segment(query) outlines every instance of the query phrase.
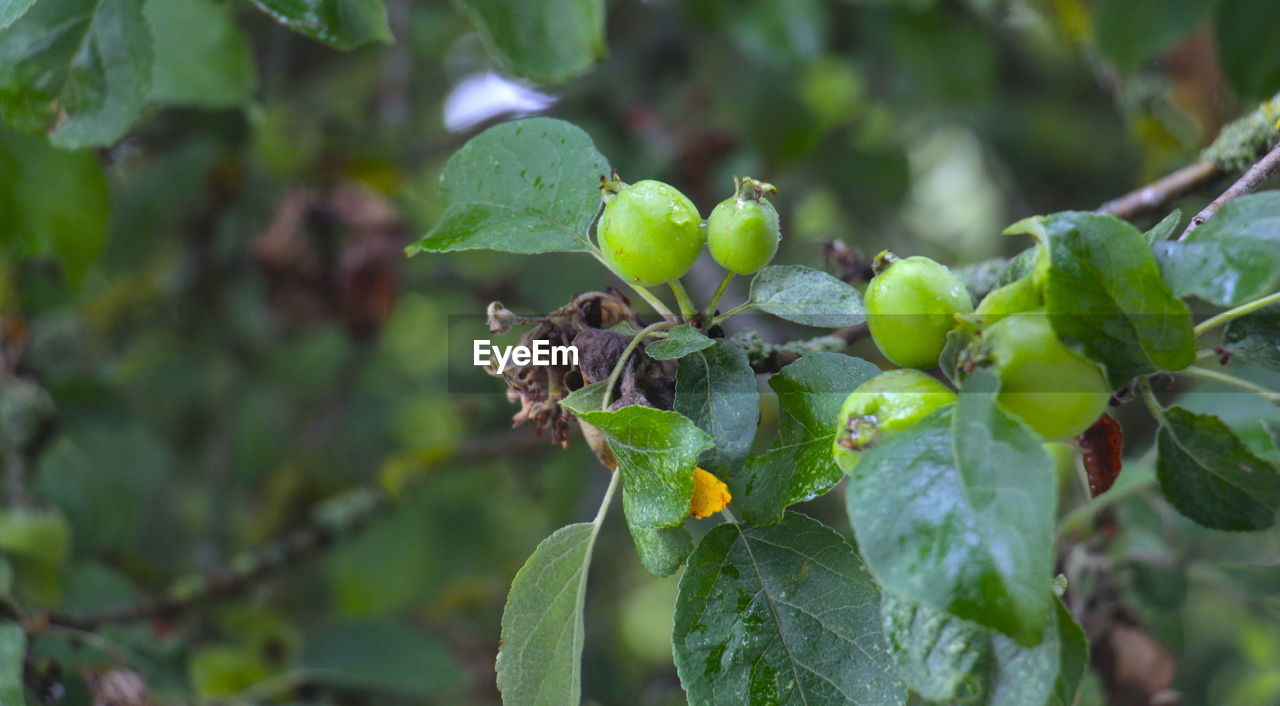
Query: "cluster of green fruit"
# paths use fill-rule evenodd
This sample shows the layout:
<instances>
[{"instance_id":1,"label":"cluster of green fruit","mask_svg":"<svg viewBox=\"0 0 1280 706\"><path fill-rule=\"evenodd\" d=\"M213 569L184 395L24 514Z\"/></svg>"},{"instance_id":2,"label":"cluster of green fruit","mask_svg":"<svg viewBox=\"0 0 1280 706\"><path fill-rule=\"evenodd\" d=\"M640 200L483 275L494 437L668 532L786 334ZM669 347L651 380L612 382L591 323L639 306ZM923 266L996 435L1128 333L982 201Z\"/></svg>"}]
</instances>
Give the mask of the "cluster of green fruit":
<instances>
[{"instance_id":1,"label":"cluster of green fruit","mask_svg":"<svg viewBox=\"0 0 1280 706\"><path fill-rule=\"evenodd\" d=\"M949 332L958 329L972 338L961 357L960 375L983 367L993 371L1001 384L996 401L1048 441L1068 440L1087 430L1100 416L1112 397L1102 366L1068 349L1054 333L1052 322L1044 309L1043 288L1047 262L1043 249L1033 273L991 292L975 308L963 283L941 264L921 256L899 259L885 251L872 264L875 274L865 294L868 326L873 339L886 358L903 368L883 373L855 388L842 405L833 450L837 463L848 473L854 469L862 453L880 441L912 426L931 412L956 400L954 391L921 370L936 367Z\"/></svg>"},{"instance_id":2,"label":"cluster of green fruit","mask_svg":"<svg viewBox=\"0 0 1280 706\"><path fill-rule=\"evenodd\" d=\"M688 271L706 243L715 261L730 272L740 275L752 274L770 262L776 253L780 237L778 213L763 195L777 192L773 186L751 178L735 179L735 194L717 205L705 223L693 202L677 189L663 182L646 180L629 185L617 180L616 174L614 180L601 183L605 206L598 225L599 244L606 262L617 275L635 285L653 286L677 280Z\"/></svg>"}]
</instances>

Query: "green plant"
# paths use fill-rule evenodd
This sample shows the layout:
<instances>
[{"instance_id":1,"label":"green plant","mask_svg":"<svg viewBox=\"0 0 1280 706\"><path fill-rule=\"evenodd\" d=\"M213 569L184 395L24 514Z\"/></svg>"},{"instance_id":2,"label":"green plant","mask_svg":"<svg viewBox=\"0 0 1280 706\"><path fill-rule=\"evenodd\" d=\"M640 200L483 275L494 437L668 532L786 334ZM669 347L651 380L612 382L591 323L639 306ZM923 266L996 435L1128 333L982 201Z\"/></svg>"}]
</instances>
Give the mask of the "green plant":
<instances>
[{"instance_id":1,"label":"green plant","mask_svg":"<svg viewBox=\"0 0 1280 706\"><path fill-rule=\"evenodd\" d=\"M955 327L955 315L970 313L973 307L965 285L942 265L921 255L900 259L886 251L877 256L874 266L877 273L868 286L866 293L867 323L872 337L885 357L896 364L906 367L929 368L936 364L948 331Z\"/></svg>"},{"instance_id":2,"label":"green plant","mask_svg":"<svg viewBox=\"0 0 1280 706\"><path fill-rule=\"evenodd\" d=\"M957 398L952 390L928 374L914 369L898 369L884 372L859 386L846 398L839 412L835 437L832 450L837 463L845 473L852 472L863 452L880 442L910 427L938 408L954 402Z\"/></svg>"},{"instance_id":3,"label":"green plant","mask_svg":"<svg viewBox=\"0 0 1280 706\"><path fill-rule=\"evenodd\" d=\"M777 211L763 194L776 192L776 187L748 177L741 180L735 179L735 195L716 205L707 221L707 242L710 253L720 266L736 275L751 275L770 262L776 253L781 235Z\"/></svg>"},{"instance_id":4,"label":"green plant","mask_svg":"<svg viewBox=\"0 0 1280 706\"><path fill-rule=\"evenodd\" d=\"M681 245L679 264L648 269L650 251L695 239L670 233L671 222L629 205L627 217L649 229L626 232L639 272L609 252L622 230L615 211L625 188L601 216L603 260L621 271L659 315L657 324L612 329L626 347L589 348L585 356L605 355L609 375L584 372L585 385L572 391L518 389L518 395L559 396L561 408L581 421L603 464L616 470L595 520L563 528L541 544L513 582L504 617L497 678L507 703L577 703L583 607L591 549L617 487L641 563L657 577L685 567L675 611L674 660L691 703L904 703L909 689L930 699L1032 704L1072 701L1088 653L1084 635L1059 599L1064 584L1054 576L1054 519L1067 446L1046 443L1075 437L1090 427L1119 387L1138 388L1161 425L1159 481L1172 506L1208 528L1257 529L1271 526L1280 500L1280 471L1235 440L1224 425L1154 401L1149 379L1172 372L1198 376L1196 339L1221 325L1264 313L1274 280L1197 327L1180 295L1203 285L1202 271L1180 270L1182 258L1211 257L1217 269L1276 267L1280 262L1241 263L1215 251L1225 243L1200 230L1202 241L1158 243L1111 215L1071 212L1027 219L1007 231L1034 235L1035 248L1010 262L974 313L964 284L943 266L927 258L882 256L865 295L827 274L796 265L765 266L755 274L747 301L712 316L735 270L750 271L773 255L773 216L755 222L749 232L762 238L745 265L724 249L741 224L723 227L716 215L743 205L736 197L712 212L712 248L731 271L702 308L672 279L678 314L643 287L681 274L696 253ZM724 323L753 308L809 326L850 327L866 322L882 354L905 367L890 372L840 352L812 352L771 373L782 416L774 443L755 455L759 401L752 367L770 359L718 336ZM827 492L851 469L846 503L859 551L824 525L786 508ZM1280 204L1280 193L1241 197L1209 224L1224 238L1247 238L1261 226L1253 214ZM498 159L520 151L519 131L499 127L476 138L455 160ZM522 129L579 145L584 137L571 125L539 119L524 121ZM691 511L699 518L726 503L721 524L695 544L685 525ZM654 182L643 182L667 210L677 203L682 235L694 209ZM1073 440L1095 468L1111 438L1107 433ZM449 213L419 244L457 243ZM514 178L488 187L520 199L528 184ZM933 368L939 355L958 392L917 368ZM586 184L609 170L604 161L579 162ZM636 390L674 389L670 407ZM1210 373L1227 384L1252 385L1224 373ZM673 368L634 361L676 361ZM1017 684L1018 697L996 696Z\"/></svg>"}]
</instances>

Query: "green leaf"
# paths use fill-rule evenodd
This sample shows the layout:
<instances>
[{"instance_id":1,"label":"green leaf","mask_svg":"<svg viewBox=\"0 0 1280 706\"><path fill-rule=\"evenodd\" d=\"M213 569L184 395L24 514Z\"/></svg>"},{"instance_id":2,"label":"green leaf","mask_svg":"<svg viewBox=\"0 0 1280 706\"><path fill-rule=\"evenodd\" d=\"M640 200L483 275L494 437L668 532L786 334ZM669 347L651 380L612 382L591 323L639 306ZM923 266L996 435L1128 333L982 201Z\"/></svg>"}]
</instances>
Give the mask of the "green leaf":
<instances>
[{"instance_id":1,"label":"green leaf","mask_svg":"<svg viewBox=\"0 0 1280 706\"><path fill-rule=\"evenodd\" d=\"M1094 32L1099 50L1122 72L1129 73L1140 67L1175 42L1188 34L1207 19L1213 4L1202 0L1099 0L1093 14Z\"/></svg>"},{"instance_id":2,"label":"green leaf","mask_svg":"<svg viewBox=\"0 0 1280 706\"><path fill-rule=\"evenodd\" d=\"M728 478L740 468L748 456L759 418L759 394L754 374L742 349L723 339L718 339L711 347L691 353L679 359L677 368L674 408L711 436L716 446L703 454L699 465L722 478Z\"/></svg>"},{"instance_id":3,"label":"green leaf","mask_svg":"<svg viewBox=\"0 0 1280 706\"><path fill-rule=\"evenodd\" d=\"M106 240L108 224L108 186L95 156L89 151L72 152L53 148L40 139L12 132L0 126L0 247L21 258L56 257L70 282L78 285L91 265L98 260Z\"/></svg>"},{"instance_id":4,"label":"green leaf","mask_svg":"<svg viewBox=\"0 0 1280 706\"><path fill-rule=\"evenodd\" d=\"M1145 233L1143 237L1150 246L1154 246L1157 243L1167 240L1172 237L1181 223L1181 219L1182 213L1180 209L1174 209L1159 222Z\"/></svg>"},{"instance_id":5,"label":"green leaf","mask_svg":"<svg viewBox=\"0 0 1280 706\"><path fill-rule=\"evenodd\" d=\"M560 83L580 74L605 55L603 0L459 0L459 5L478 31L488 52L508 71L540 83Z\"/></svg>"},{"instance_id":6,"label":"green leaf","mask_svg":"<svg viewBox=\"0 0 1280 706\"><path fill-rule=\"evenodd\" d=\"M987 702L988 706L1019 706L1044 704L1048 706L1072 706L1082 677L1088 663L1088 646L1083 631L1060 601L1054 599L1054 611L1047 618L1043 641L1035 647L1024 647L998 633L992 636L994 662Z\"/></svg>"},{"instance_id":7,"label":"green leaf","mask_svg":"<svg viewBox=\"0 0 1280 706\"><path fill-rule=\"evenodd\" d=\"M597 411L581 413L579 417L604 433L617 460L623 491L623 504L629 525L643 527L672 527L682 524L688 512L694 485L692 474L700 454L713 445L713 439L687 418L676 412L631 405L615 411Z\"/></svg>"},{"instance_id":8,"label":"green leaf","mask_svg":"<svg viewBox=\"0 0 1280 706\"><path fill-rule=\"evenodd\" d=\"M878 589L847 542L833 530L803 515L788 513L781 523L765 528L726 523L709 532L697 547L681 580L675 616L674 647L677 670L692 703L701 706L752 704L888 705L905 703L906 691L897 680L881 639Z\"/></svg>"},{"instance_id":9,"label":"green leaf","mask_svg":"<svg viewBox=\"0 0 1280 706\"><path fill-rule=\"evenodd\" d=\"M1266 307L1229 322L1223 333L1223 347L1234 357L1246 361L1256 363L1275 370L1280 370L1280 304Z\"/></svg>"},{"instance_id":10,"label":"green leaf","mask_svg":"<svg viewBox=\"0 0 1280 706\"><path fill-rule=\"evenodd\" d=\"M1264 420L1262 423L1264 429L1271 438L1273 447L1276 451L1280 452L1280 423Z\"/></svg>"},{"instance_id":11,"label":"green leaf","mask_svg":"<svg viewBox=\"0 0 1280 706\"><path fill-rule=\"evenodd\" d=\"M670 330L666 338L650 343L644 350L649 357L659 360L677 359L694 352L708 348L714 345L715 341L688 324L680 324Z\"/></svg>"},{"instance_id":12,"label":"green leaf","mask_svg":"<svg viewBox=\"0 0 1280 706\"><path fill-rule=\"evenodd\" d=\"M1055 600L1055 609L1047 618L1044 630L1045 639L1035 647L1023 647L1005 636L923 604L895 597L886 593L882 605L887 643L899 666L899 673L913 690L929 700L959 703L980 703L986 706L1071 706L1087 662L1088 650L1083 632L1062 604Z\"/></svg>"},{"instance_id":13,"label":"green leaf","mask_svg":"<svg viewBox=\"0 0 1280 706\"><path fill-rule=\"evenodd\" d=\"M35 0L0 0L0 31L18 19L34 4Z\"/></svg>"},{"instance_id":14,"label":"green leaf","mask_svg":"<svg viewBox=\"0 0 1280 706\"><path fill-rule=\"evenodd\" d=\"M1133 226L1115 217L1088 212L1067 212L1027 219L1007 228L1006 233L1031 233L1048 249L1049 262L1044 289L1045 306L1057 335L1069 346L1106 366L1110 383L1118 388L1136 376L1163 370L1180 370L1195 361L1195 343L1189 309L1170 292L1142 236Z\"/></svg>"},{"instance_id":15,"label":"green leaf","mask_svg":"<svg viewBox=\"0 0 1280 706\"><path fill-rule=\"evenodd\" d=\"M1174 293L1180 296L1192 295L1223 307L1236 306L1273 291L1280 282L1280 192L1273 191L1245 196L1228 203L1211 219L1195 230L1183 241L1157 243L1155 253L1165 277Z\"/></svg>"},{"instance_id":16,"label":"green leaf","mask_svg":"<svg viewBox=\"0 0 1280 706\"><path fill-rule=\"evenodd\" d=\"M572 392L560 401L560 405L579 416L587 412L600 411L603 406L603 400L608 380L601 380L586 385Z\"/></svg>"},{"instance_id":17,"label":"green leaf","mask_svg":"<svg viewBox=\"0 0 1280 706\"><path fill-rule=\"evenodd\" d=\"M515 577L503 612L500 647L496 664L498 688L502 692L504 703L534 706L575 706L581 702L581 657L584 635L582 610L589 562L598 527L595 523L578 523L561 528L541 543Z\"/></svg>"},{"instance_id":18,"label":"green leaf","mask_svg":"<svg viewBox=\"0 0 1280 706\"><path fill-rule=\"evenodd\" d=\"M26 633L21 626L12 620L2 620L0 624L0 703L18 706L25 703L23 679L23 670L27 647Z\"/></svg>"},{"instance_id":19,"label":"green leaf","mask_svg":"<svg viewBox=\"0 0 1280 706\"><path fill-rule=\"evenodd\" d=\"M111 144L120 138L137 118L147 98L152 69L152 39L142 12L142 0L48 0L39 2L8 27L0 31L0 114L12 125L28 132L48 132L52 143L65 149Z\"/></svg>"},{"instance_id":20,"label":"green leaf","mask_svg":"<svg viewBox=\"0 0 1280 706\"><path fill-rule=\"evenodd\" d=\"M681 565L693 550L692 536L684 526L670 527L643 527L632 525L630 530L642 564L651 575L659 578L669 576L677 571Z\"/></svg>"},{"instance_id":21,"label":"green leaf","mask_svg":"<svg viewBox=\"0 0 1280 706\"><path fill-rule=\"evenodd\" d=\"M253 0L254 4L278 21L295 31L339 49L347 50L373 42L390 43L394 41L388 22L385 8L381 0Z\"/></svg>"},{"instance_id":22,"label":"green leaf","mask_svg":"<svg viewBox=\"0 0 1280 706\"><path fill-rule=\"evenodd\" d=\"M1035 644L1041 639L1051 602L1050 582L1053 565L1053 520L1057 505L1057 482L1051 462L1035 433L995 405L995 377L981 371L970 374L958 402L931 414L915 426L878 444L865 453L848 482L847 509L865 559L882 587L1009 635L1023 644Z\"/></svg>"},{"instance_id":23,"label":"green leaf","mask_svg":"<svg viewBox=\"0 0 1280 706\"><path fill-rule=\"evenodd\" d=\"M210 108L234 107L249 101L256 87L256 73L250 40L235 22L232 5L211 0L147 0L145 14L154 35L155 57L150 94L150 100L162 103Z\"/></svg>"},{"instance_id":24,"label":"green leaf","mask_svg":"<svg viewBox=\"0 0 1280 706\"><path fill-rule=\"evenodd\" d=\"M442 192L447 208L440 222L416 244L419 249L435 252L475 249L489 249L520 253L590 250L588 229L600 207L599 179L610 171L609 163L596 149L589 136L572 124L548 118L533 118L498 125L473 138L448 161L442 179Z\"/></svg>"},{"instance_id":25,"label":"green leaf","mask_svg":"<svg viewBox=\"0 0 1280 706\"><path fill-rule=\"evenodd\" d=\"M1280 88L1280 45L1274 41L1274 28L1280 24L1280 5L1270 0L1219 0L1214 21L1220 61L1230 83L1244 97L1258 100L1268 98Z\"/></svg>"},{"instance_id":26,"label":"green leaf","mask_svg":"<svg viewBox=\"0 0 1280 706\"><path fill-rule=\"evenodd\" d=\"M413 696L440 698L441 694L465 685L462 668L440 639L410 626L391 622L370 621L335 624L308 638L302 660L302 667L308 675L308 681L320 685L369 692L390 692Z\"/></svg>"},{"instance_id":27,"label":"green leaf","mask_svg":"<svg viewBox=\"0 0 1280 706\"><path fill-rule=\"evenodd\" d=\"M1165 496L1180 513L1206 527L1222 530L1260 530L1272 527L1280 500L1280 474L1272 464L1258 457L1216 416L1196 414L1176 406L1165 409L1165 424L1159 429L1157 477Z\"/></svg>"},{"instance_id":28,"label":"green leaf","mask_svg":"<svg viewBox=\"0 0 1280 706\"><path fill-rule=\"evenodd\" d=\"M781 318L808 326L834 328L858 325L865 322L865 313L860 293L850 285L828 274L812 268L796 265L778 265L763 268L752 281L750 299L757 308Z\"/></svg>"},{"instance_id":29,"label":"green leaf","mask_svg":"<svg viewBox=\"0 0 1280 706\"><path fill-rule=\"evenodd\" d=\"M899 675L911 689L930 701L950 702L956 700L967 703L982 695L986 690L985 672L991 659L991 632L977 624L960 619L921 603L901 598L892 593L884 593L881 608L884 632L889 651L897 664Z\"/></svg>"},{"instance_id":30,"label":"green leaf","mask_svg":"<svg viewBox=\"0 0 1280 706\"><path fill-rule=\"evenodd\" d=\"M880 373L880 369L870 362L838 353L822 352L807 355L792 363L770 378L769 385L778 395L780 420L778 435L766 453L750 458L742 472L731 474L727 480L734 498L733 507L739 510L747 521L756 524L769 524L780 520L787 505L812 499L828 491L843 477L843 473L835 463L831 452L840 406L854 388Z\"/></svg>"}]
</instances>

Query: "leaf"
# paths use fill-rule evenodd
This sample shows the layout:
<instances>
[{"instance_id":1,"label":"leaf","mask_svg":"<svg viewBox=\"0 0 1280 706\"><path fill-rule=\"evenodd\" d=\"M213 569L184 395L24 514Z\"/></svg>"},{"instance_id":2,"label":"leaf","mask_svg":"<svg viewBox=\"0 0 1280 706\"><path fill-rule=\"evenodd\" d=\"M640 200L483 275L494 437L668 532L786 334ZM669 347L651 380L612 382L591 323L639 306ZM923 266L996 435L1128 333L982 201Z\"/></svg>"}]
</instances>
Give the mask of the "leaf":
<instances>
[{"instance_id":1,"label":"leaf","mask_svg":"<svg viewBox=\"0 0 1280 706\"><path fill-rule=\"evenodd\" d=\"M1177 296L1193 295L1205 301L1225 307L1236 306L1273 291L1280 282L1280 192L1271 191L1245 196L1228 203L1211 219L1195 230L1183 241L1157 243L1155 253L1165 278Z\"/></svg>"},{"instance_id":2,"label":"leaf","mask_svg":"<svg viewBox=\"0 0 1280 706\"><path fill-rule=\"evenodd\" d=\"M1236 358L1261 365L1276 370L1280 370L1280 304L1265 307L1229 322L1223 333L1223 348Z\"/></svg>"},{"instance_id":3,"label":"leaf","mask_svg":"<svg viewBox=\"0 0 1280 706\"><path fill-rule=\"evenodd\" d=\"M766 452L751 458L741 473L731 474L727 480L734 498L733 507L739 510L747 521L756 524L769 524L780 520L787 505L812 499L829 491L844 475L835 463L831 450L841 405L850 392L859 385L880 373L880 369L868 361L837 353L821 352L807 355L786 366L769 380L769 385L778 395L780 420L778 436Z\"/></svg>"},{"instance_id":4,"label":"leaf","mask_svg":"<svg viewBox=\"0 0 1280 706\"><path fill-rule=\"evenodd\" d=\"M440 222L416 244L419 249L435 252L475 249L489 249L519 253L589 250L588 229L600 207L599 179L611 169L585 132L571 124L548 118L534 118L497 125L472 139L447 162L442 179L442 192L447 208Z\"/></svg>"},{"instance_id":5,"label":"leaf","mask_svg":"<svg viewBox=\"0 0 1280 706\"><path fill-rule=\"evenodd\" d=\"M899 673L913 690L930 700L960 703L980 703L986 706L1068 706L1072 704L1087 661L1088 651L1083 632L1059 600L1046 620L1044 641L1034 647L1023 647L1007 637L923 604L895 597L886 592L882 604L887 643L899 666Z\"/></svg>"},{"instance_id":6,"label":"leaf","mask_svg":"<svg viewBox=\"0 0 1280 706\"><path fill-rule=\"evenodd\" d=\"M694 352L708 348L714 345L715 341L688 324L680 324L670 330L666 338L651 343L646 346L645 351L649 357L659 360L677 359Z\"/></svg>"},{"instance_id":7,"label":"leaf","mask_svg":"<svg viewBox=\"0 0 1280 706\"><path fill-rule=\"evenodd\" d=\"M325 686L379 693L391 692L407 695L436 698L465 684L461 678L462 668L439 638L409 626L392 622L370 621L343 623L330 626L307 640L301 668L307 672L309 682Z\"/></svg>"},{"instance_id":8,"label":"leaf","mask_svg":"<svg viewBox=\"0 0 1280 706\"><path fill-rule=\"evenodd\" d=\"M643 527L632 525L630 531L642 564L653 577L661 578L674 574L693 550L692 536L684 526L672 527Z\"/></svg>"},{"instance_id":9,"label":"leaf","mask_svg":"<svg viewBox=\"0 0 1280 706\"><path fill-rule=\"evenodd\" d=\"M1245 97L1260 100L1272 96L1280 87L1280 46L1274 42L1274 28L1280 24L1280 6L1270 0L1219 0L1214 20L1219 55L1225 74L1234 88Z\"/></svg>"},{"instance_id":10,"label":"leaf","mask_svg":"<svg viewBox=\"0 0 1280 706\"><path fill-rule=\"evenodd\" d=\"M720 338L709 348L694 352L679 359L677 367L674 408L711 436L716 445L703 454L700 465L723 479L729 477L740 468L748 456L759 419L759 395L755 375L742 348Z\"/></svg>"},{"instance_id":11,"label":"leaf","mask_svg":"<svg viewBox=\"0 0 1280 706\"><path fill-rule=\"evenodd\" d=\"M94 155L88 151L74 152L56 149L39 139L7 130L0 126L0 248L21 258L55 257L61 264L68 281L78 285L90 267L101 255L107 236L109 203L107 182ZM76 204L74 209L67 208L67 204Z\"/></svg>"},{"instance_id":12,"label":"leaf","mask_svg":"<svg viewBox=\"0 0 1280 706\"><path fill-rule=\"evenodd\" d=\"M34 4L35 0L0 0L0 31L18 19Z\"/></svg>"},{"instance_id":13,"label":"leaf","mask_svg":"<svg viewBox=\"0 0 1280 706\"><path fill-rule=\"evenodd\" d=\"M598 528L594 523L578 523L563 527L541 542L514 579L503 613L500 646L496 664L498 686L504 703L534 706L576 706L581 700L581 656L584 637L582 608L585 595L588 564Z\"/></svg>"},{"instance_id":14,"label":"leaf","mask_svg":"<svg viewBox=\"0 0 1280 706\"><path fill-rule=\"evenodd\" d=\"M1182 213L1180 209L1174 209L1159 222L1145 233L1143 237L1149 245L1153 246L1157 243L1167 240L1173 236L1181 222Z\"/></svg>"},{"instance_id":15,"label":"leaf","mask_svg":"<svg viewBox=\"0 0 1280 706\"><path fill-rule=\"evenodd\" d=\"M1165 423L1160 430L1158 440L1157 478L1165 496L1181 514L1206 527L1222 530L1260 530L1273 526L1280 499L1280 474L1272 464L1258 457L1216 416L1194 413L1175 406L1165 410Z\"/></svg>"},{"instance_id":16,"label":"leaf","mask_svg":"<svg viewBox=\"0 0 1280 706\"><path fill-rule=\"evenodd\" d=\"M1158 55L1175 42L1188 34L1207 19L1212 8L1211 4L1202 0L1099 0L1093 15L1094 31L1099 50L1122 72L1130 73Z\"/></svg>"},{"instance_id":17,"label":"leaf","mask_svg":"<svg viewBox=\"0 0 1280 706\"><path fill-rule=\"evenodd\" d=\"M488 52L508 71L540 83L560 83L580 74L605 55L603 0L459 0L460 7L476 28Z\"/></svg>"},{"instance_id":18,"label":"leaf","mask_svg":"<svg viewBox=\"0 0 1280 706\"><path fill-rule=\"evenodd\" d=\"M7 619L0 622L0 703L19 705L26 703L24 693L23 670L27 649L26 633L18 623Z\"/></svg>"},{"instance_id":19,"label":"leaf","mask_svg":"<svg viewBox=\"0 0 1280 706\"><path fill-rule=\"evenodd\" d=\"M629 525L643 527L671 527L681 524L688 512L693 488L692 473L700 454L713 445L712 439L687 418L676 412L631 405L615 411L597 411L580 413L579 417L604 433L617 460L623 488L623 503Z\"/></svg>"},{"instance_id":20,"label":"leaf","mask_svg":"<svg viewBox=\"0 0 1280 706\"><path fill-rule=\"evenodd\" d=\"M987 702L989 706L1023 706L1029 704L1045 704L1049 706L1072 706L1088 661L1088 646L1083 631L1060 601L1054 599L1054 609L1048 618L1044 632L1045 638L1038 646L1027 648L999 634L992 635L994 663Z\"/></svg>"},{"instance_id":21,"label":"leaf","mask_svg":"<svg viewBox=\"0 0 1280 706\"><path fill-rule=\"evenodd\" d=\"M147 97L152 69L152 38L142 11L142 0L63 0L38 2L10 26L0 31L0 114L12 125L27 132L48 132L50 141L58 147L73 148L106 145L117 141L138 117Z\"/></svg>"},{"instance_id":22,"label":"leaf","mask_svg":"<svg viewBox=\"0 0 1280 706\"><path fill-rule=\"evenodd\" d=\"M155 55L150 94L151 100L167 104L217 108L238 106L249 100L256 88L256 69L249 39L236 23L231 6L211 0L146 0L145 15L154 35Z\"/></svg>"},{"instance_id":23,"label":"leaf","mask_svg":"<svg viewBox=\"0 0 1280 706\"><path fill-rule=\"evenodd\" d=\"M930 701L953 701L970 702L984 693L986 688L985 671L991 658L991 632L975 623L960 619L921 603L900 598L892 593L885 593L882 598L881 611L886 642L898 668L898 674L911 689Z\"/></svg>"},{"instance_id":24,"label":"leaf","mask_svg":"<svg viewBox=\"0 0 1280 706\"><path fill-rule=\"evenodd\" d=\"M988 372L971 373L957 403L932 413L917 425L877 444L864 454L848 482L846 504L865 561L882 586L912 600L919 601L1010 635L1024 645L1040 641L1051 603L1050 581L1053 564L1053 520L1057 506L1057 480L1039 438L1019 421L1002 411L994 402L995 378Z\"/></svg>"},{"instance_id":25,"label":"leaf","mask_svg":"<svg viewBox=\"0 0 1280 706\"><path fill-rule=\"evenodd\" d=\"M572 392L561 400L559 404L580 417L583 413L602 410L603 405L603 399L607 384L607 380L602 380L586 385Z\"/></svg>"},{"instance_id":26,"label":"leaf","mask_svg":"<svg viewBox=\"0 0 1280 706\"><path fill-rule=\"evenodd\" d=\"M1276 451L1280 451L1280 423L1264 420L1262 423L1264 429L1270 437L1272 442L1273 447Z\"/></svg>"},{"instance_id":27,"label":"leaf","mask_svg":"<svg viewBox=\"0 0 1280 706\"><path fill-rule=\"evenodd\" d=\"M906 692L895 676L880 634L878 589L847 542L833 530L805 516L789 512L780 523L766 528L725 523L708 533L693 553L680 583L675 616L674 647L677 670L692 704L703 706L750 704L875 704L904 704Z\"/></svg>"},{"instance_id":28,"label":"leaf","mask_svg":"<svg viewBox=\"0 0 1280 706\"><path fill-rule=\"evenodd\" d=\"M1105 366L1112 387L1120 387L1136 376L1163 370L1180 370L1195 361L1195 345L1190 310L1171 294L1142 236L1133 226L1112 216L1086 212L1067 212L1027 219L1007 228L1005 233L1030 233L1048 249L1049 261L1043 293L1055 333L1069 346Z\"/></svg>"},{"instance_id":29,"label":"leaf","mask_svg":"<svg viewBox=\"0 0 1280 706\"><path fill-rule=\"evenodd\" d=\"M865 322L865 313L861 296L857 290L848 284L826 273L807 267L796 265L779 265L763 268L752 281L750 299L757 308L783 319L808 326L834 328L859 325Z\"/></svg>"},{"instance_id":30,"label":"leaf","mask_svg":"<svg viewBox=\"0 0 1280 706\"><path fill-rule=\"evenodd\" d=\"M339 49L348 50L371 42L392 43L394 38L389 27L385 8L381 0L253 0L254 4L277 21L295 31Z\"/></svg>"}]
</instances>

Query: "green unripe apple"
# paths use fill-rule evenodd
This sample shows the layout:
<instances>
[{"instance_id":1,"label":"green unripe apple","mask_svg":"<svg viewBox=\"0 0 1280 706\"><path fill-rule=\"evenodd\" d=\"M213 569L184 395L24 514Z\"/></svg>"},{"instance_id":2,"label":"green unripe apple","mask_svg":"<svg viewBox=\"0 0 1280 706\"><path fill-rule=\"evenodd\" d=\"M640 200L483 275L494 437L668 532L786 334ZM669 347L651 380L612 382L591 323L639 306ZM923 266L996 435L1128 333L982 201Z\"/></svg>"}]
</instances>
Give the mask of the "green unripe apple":
<instances>
[{"instance_id":1,"label":"green unripe apple","mask_svg":"<svg viewBox=\"0 0 1280 706\"><path fill-rule=\"evenodd\" d=\"M1043 307L1043 299L1041 290L1033 276L1027 276L990 292L982 299L974 310L972 318L984 327L995 323L1008 315L1022 313Z\"/></svg>"},{"instance_id":2,"label":"green unripe apple","mask_svg":"<svg viewBox=\"0 0 1280 706\"><path fill-rule=\"evenodd\" d=\"M689 270L706 240L700 215L692 202L673 186L653 180L643 180L630 186L614 181L601 185L606 202L598 227L599 243L605 259L612 270L625 280L643 286L653 286L677 279Z\"/></svg>"},{"instance_id":3,"label":"green unripe apple","mask_svg":"<svg viewBox=\"0 0 1280 706\"><path fill-rule=\"evenodd\" d=\"M971 313L973 306L964 284L944 266L926 257L914 256L899 260L886 251L878 255L873 266L877 272L865 292L865 305L869 330L878 348L891 361L900 366L925 369L936 365L948 331L956 326L956 315Z\"/></svg>"},{"instance_id":4,"label":"green unripe apple","mask_svg":"<svg viewBox=\"0 0 1280 706\"><path fill-rule=\"evenodd\" d=\"M765 192L778 193L775 187L748 177L740 181L735 178L735 195L717 205L707 220L707 242L712 256L724 269L739 275L753 274L771 261L776 253L780 238L779 218L775 209L764 196Z\"/></svg>"},{"instance_id":5,"label":"green unripe apple","mask_svg":"<svg viewBox=\"0 0 1280 706\"><path fill-rule=\"evenodd\" d=\"M68 559L71 549L71 531L66 519L56 510L12 508L0 512L0 551L50 565L61 565Z\"/></svg>"},{"instance_id":6,"label":"green unripe apple","mask_svg":"<svg viewBox=\"0 0 1280 706\"><path fill-rule=\"evenodd\" d=\"M862 454L873 445L910 427L938 408L956 401L956 394L944 384L924 372L912 369L898 369L884 372L860 385L845 400L840 411L835 439L833 443L833 455L839 467L848 474L855 468Z\"/></svg>"},{"instance_id":7,"label":"green unripe apple","mask_svg":"<svg viewBox=\"0 0 1280 706\"><path fill-rule=\"evenodd\" d=\"M991 364L1000 380L1000 391L996 399L1001 406L1024 421L1048 441L1072 439L1093 424L1106 408L1112 394L1100 365L1069 350L1054 334L1049 318L1042 309L1031 312L1009 315L984 330L977 344L979 351L975 360L985 360Z\"/></svg>"}]
</instances>

